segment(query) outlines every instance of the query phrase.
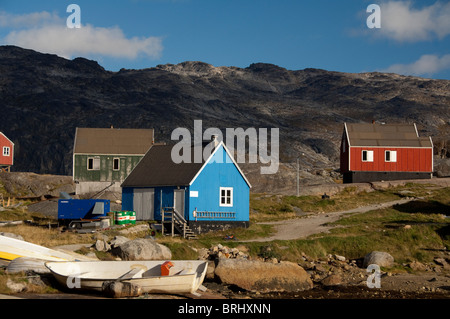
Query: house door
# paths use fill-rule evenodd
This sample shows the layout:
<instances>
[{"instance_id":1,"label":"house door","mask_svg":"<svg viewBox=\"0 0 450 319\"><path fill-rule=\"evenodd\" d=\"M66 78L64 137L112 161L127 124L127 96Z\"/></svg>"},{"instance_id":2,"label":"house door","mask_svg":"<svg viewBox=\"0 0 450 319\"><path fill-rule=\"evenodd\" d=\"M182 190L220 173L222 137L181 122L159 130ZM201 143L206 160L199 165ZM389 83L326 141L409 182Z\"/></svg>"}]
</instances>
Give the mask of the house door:
<instances>
[{"instance_id":1,"label":"house door","mask_svg":"<svg viewBox=\"0 0 450 319\"><path fill-rule=\"evenodd\" d=\"M133 202L134 211L136 212L136 220L154 220L154 199L155 197L153 188L137 188L139 189L134 189Z\"/></svg>"},{"instance_id":2,"label":"house door","mask_svg":"<svg viewBox=\"0 0 450 319\"><path fill-rule=\"evenodd\" d=\"M181 190L174 190L174 206L178 213L180 213L184 218L184 200L185 190L183 189L179 189Z\"/></svg>"}]
</instances>

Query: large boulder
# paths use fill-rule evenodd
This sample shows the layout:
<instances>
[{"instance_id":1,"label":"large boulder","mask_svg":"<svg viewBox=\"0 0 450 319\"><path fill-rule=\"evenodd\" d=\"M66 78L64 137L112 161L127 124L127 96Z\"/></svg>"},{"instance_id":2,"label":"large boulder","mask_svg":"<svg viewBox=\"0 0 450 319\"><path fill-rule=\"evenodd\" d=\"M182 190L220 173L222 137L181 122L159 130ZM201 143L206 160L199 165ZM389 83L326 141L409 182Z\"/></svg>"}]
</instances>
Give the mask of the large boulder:
<instances>
[{"instance_id":1,"label":"large boulder","mask_svg":"<svg viewBox=\"0 0 450 319\"><path fill-rule=\"evenodd\" d=\"M267 292L272 291L283 291L290 292L306 290L312 288L313 284L310 277L302 267L295 263L288 262L274 263L242 259L231 259L219 258L218 263L215 269L215 275L222 283L235 285L246 290L254 290Z\"/></svg>"},{"instance_id":2,"label":"large boulder","mask_svg":"<svg viewBox=\"0 0 450 319\"><path fill-rule=\"evenodd\" d=\"M363 267L367 267L371 264L376 264L381 267L392 267L394 264L394 259L389 253L377 251L372 251L371 253L367 254L364 258Z\"/></svg>"},{"instance_id":3,"label":"large boulder","mask_svg":"<svg viewBox=\"0 0 450 319\"><path fill-rule=\"evenodd\" d=\"M113 254L118 256L123 260L151 260L170 259L172 258L172 254L169 248L158 243L152 239L146 239L142 238L140 239L130 240L111 250Z\"/></svg>"},{"instance_id":4,"label":"large boulder","mask_svg":"<svg viewBox=\"0 0 450 319\"><path fill-rule=\"evenodd\" d=\"M9 262L8 267L7 265L6 271L11 274L23 272L27 273L44 274L49 274L50 271L45 265L46 260L36 258L28 257L18 257Z\"/></svg>"}]
</instances>

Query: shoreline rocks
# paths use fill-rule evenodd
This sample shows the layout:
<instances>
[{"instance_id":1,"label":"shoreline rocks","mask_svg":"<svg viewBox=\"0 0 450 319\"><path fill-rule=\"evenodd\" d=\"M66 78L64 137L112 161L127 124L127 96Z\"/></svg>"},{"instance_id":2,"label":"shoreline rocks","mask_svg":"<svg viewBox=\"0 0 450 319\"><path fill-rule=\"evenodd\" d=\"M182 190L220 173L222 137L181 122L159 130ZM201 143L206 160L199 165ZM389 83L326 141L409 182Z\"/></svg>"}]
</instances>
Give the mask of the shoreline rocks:
<instances>
[{"instance_id":1,"label":"shoreline rocks","mask_svg":"<svg viewBox=\"0 0 450 319\"><path fill-rule=\"evenodd\" d=\"M254 290L267 292L278 291L292 292L305 290L313 288L313 284L310 277L302 267L295 263L289 262L273 263L254 260L241 259L219 258L215 270L215 276L221 282L229 285L233 285L246 290Z\"/></svg>"},{"instance_id":2,"label":"shoreline rocks","mask_svg":"<svg viewBox=\"0 0 450 319\"><path fill-rule=\"evenodd\" d=\"M112 254L117 256L124 260L150 260L167 259L167 260L172 258L172 254L169 248L163 245L157 243L155 240L142 238L142 239L129 240L115 248L111 250Z\"/></svg>"},{"instance_id":3,"label":"shoreline rocks","mask_svg":"<svg viewBox=\"0 0 450 319\"><path fill-rule=\"evenodd\" d=\"M367 254L364 258L363 267L365 268L369 266L371 264L376 264L381 267L392 267L394 264L394 259L389 253L377 251L372 251L371 253Z\"/></svg>"}]
</instances>

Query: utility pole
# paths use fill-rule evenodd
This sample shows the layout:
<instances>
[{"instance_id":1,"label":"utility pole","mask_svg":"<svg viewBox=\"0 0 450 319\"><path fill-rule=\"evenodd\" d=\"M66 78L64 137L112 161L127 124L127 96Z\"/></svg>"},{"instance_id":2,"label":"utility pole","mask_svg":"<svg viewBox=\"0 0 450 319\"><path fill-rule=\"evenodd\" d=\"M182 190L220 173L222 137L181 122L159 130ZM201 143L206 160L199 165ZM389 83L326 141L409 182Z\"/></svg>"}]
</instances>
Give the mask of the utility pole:
<instances>
[{"instance_id":1,"label":"utility pole","mask_svg":"<svg viewBox=\"0 0 450 319\"><path fill-rule=\"evenodd\" d=\"M297 158L297 198L299 195L299 158Z\"/></svg>"}]
</instances>

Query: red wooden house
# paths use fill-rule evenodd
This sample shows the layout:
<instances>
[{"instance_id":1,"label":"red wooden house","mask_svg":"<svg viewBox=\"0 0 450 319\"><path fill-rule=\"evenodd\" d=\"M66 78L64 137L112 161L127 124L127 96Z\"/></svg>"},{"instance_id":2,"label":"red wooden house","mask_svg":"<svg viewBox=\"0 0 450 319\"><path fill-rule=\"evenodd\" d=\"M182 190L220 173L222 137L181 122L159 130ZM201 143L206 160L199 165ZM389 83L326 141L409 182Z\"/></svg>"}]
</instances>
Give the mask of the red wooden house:
<instances>
[{"instance_id":1,"label":"red wooden house","mask_svg":"<svg viewBox=\"0 0 450 319\"><path fill-rule=\"evenodd\" d=\"M433 145L431 137L419 137L416 124L382 124L374 123L370 124L352 123L353 124L345 123L341 144L340 165L340 169L344 179L344 183L377 181L386 180L417 179L431 178L433 171Z\"/></svg>"},{"instance_id":2,"label":"red wooden house","mask_svg":"<svg viewBox=\"0 0 450 319\"><path fill-rule=\"evenodd\" d=\"M5 169L9 171L11 165L12 166L13 165L14 149L14 143L10 140L1 132L0 133L0 167L1 169Z\"/></svg>"}]
</instances>

